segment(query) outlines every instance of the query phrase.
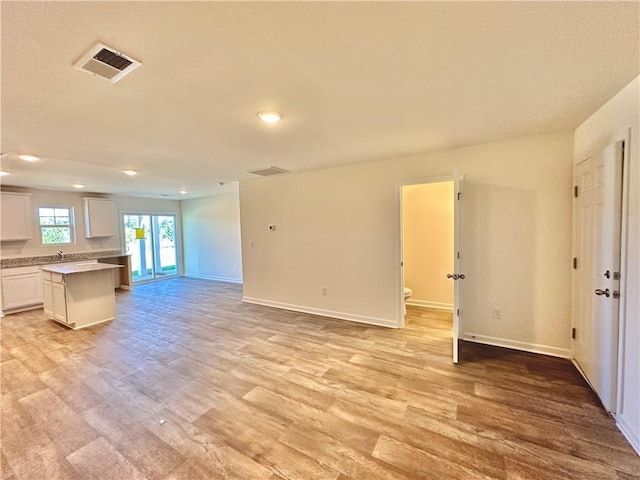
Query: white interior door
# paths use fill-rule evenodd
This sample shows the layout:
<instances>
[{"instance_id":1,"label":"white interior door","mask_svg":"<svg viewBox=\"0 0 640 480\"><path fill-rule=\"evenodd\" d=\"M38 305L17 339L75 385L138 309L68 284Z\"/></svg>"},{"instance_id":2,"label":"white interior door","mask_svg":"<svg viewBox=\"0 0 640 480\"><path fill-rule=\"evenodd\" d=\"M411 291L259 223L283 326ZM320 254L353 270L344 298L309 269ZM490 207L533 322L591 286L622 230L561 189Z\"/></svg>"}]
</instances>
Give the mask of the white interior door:
<instances>
[{"instance_id":1,"label":"white interior door","mask_svg":"<svg viewBox=\"0 0 640 480\"><path fill-rule=\"evenodd\" d=\"M454 173L454 273L450 276L454 281L454 300L453 323L453 333L452 337L453 345L453 363L459 363L459 341L461 329L461 316L462 312L461 308L462 288L463 281L465 278L463 266L463 255L461 251L462 245L461 239L462 233L463 180L465 176L456 171Z\"/></svg>"},{"instance_id":2,"label":"white interior door","mask_svg":"<svg viewBox=\"0 0 640 480\"><path fill-rule=\"evenodd\" d=\"M619 313L620 266L623 142L617 142L608 146L600 153L577 165L575 177L578 195L575 200L576 230L575 247L576 261L576 314L574 320L574 356L584 375L598 395L605 408L614 413L616 402Z\"/></svg>"}]
</instances>

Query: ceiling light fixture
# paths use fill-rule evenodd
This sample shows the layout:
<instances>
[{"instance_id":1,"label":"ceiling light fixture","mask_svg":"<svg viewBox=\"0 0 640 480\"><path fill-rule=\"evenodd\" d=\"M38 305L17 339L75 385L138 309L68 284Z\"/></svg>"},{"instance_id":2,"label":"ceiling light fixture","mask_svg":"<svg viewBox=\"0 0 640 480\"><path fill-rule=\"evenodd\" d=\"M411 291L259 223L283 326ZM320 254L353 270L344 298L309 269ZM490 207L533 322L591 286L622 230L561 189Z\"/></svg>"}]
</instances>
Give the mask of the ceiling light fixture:
<instances>
[{"instance_id":1,"label":"ceiling light fixture","mask_svg":"<svg viewBox=\"0 0 640 480\"><path fill-rule=\"evenodd\" d=\"M0 176L2 176L9 175L10 173L10 172L2 170L1 172L0 170Z\"/></svg>"},{"instance_id":2,"label":"ceiling light fixture","mask_svg":"<svg viewBox=\"0 0 640 480\"><path fill-rule=\"evenodd\" d=\"M137 175L138 172L135 170L130 169L126 169L122 171L124 172L123 173L129 176L133 176Z\"/></svg>"},{"instance_id":3,"label":"ceiling light fixture","mask_svg":"<svg viewBox=\"0 0 640 480\"><path fill-rule=\"evenodd\" d=\"M274 111L262 111L257 114L259 118L263 121L267 123L275 123L279 122L282 118L283 116L280 112Z\"/></svg>"},{"instance_id":4,"label":"ceiling light fixture","mask_svg":"<svg viewBox=\"0 0 640 480\"><path fill-rule=\"evenodd\" d=\"M189 192L183 189L182 189L178 191L181 195L185 195Z\"/></svg>"},{"instance_id":5,"label":"ceiling light fixture","mask_svg":"<svg viewBox=\"0 0 640 480\"><path fill-rule=\"evenodd\" d=\"M77 189L81 189L85 187L85 185L80 183L73 183L72 186Z\"/></svg>"},{"instance_id":6,"label":"ceiling light fixture","mask_svg":"<svg viewBox=\"0 0 640 480\"><path fill-rule=\"evenodd\" d=\"M36 156L32 155L24 154L20 154L18 157L21 159L25 161L32 162L38 161L40 158Z\"/></svg>"}]
</instances>

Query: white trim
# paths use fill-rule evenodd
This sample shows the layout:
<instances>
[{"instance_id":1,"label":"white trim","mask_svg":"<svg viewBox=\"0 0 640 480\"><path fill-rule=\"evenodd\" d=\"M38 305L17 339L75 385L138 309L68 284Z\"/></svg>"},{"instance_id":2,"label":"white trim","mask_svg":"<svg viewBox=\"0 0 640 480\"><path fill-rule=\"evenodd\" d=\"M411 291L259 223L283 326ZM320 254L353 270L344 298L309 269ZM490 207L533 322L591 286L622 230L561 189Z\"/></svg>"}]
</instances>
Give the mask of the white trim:
<instances>
[{"instance_id":1,"label":"white trim","mask_svg":"<svg viewBox=\"0 0 640 480\"><path fill-rule=\"evenodd\" d=\"M242 278L228 277L210 275L185 272L184 277L194 278L201 279L223 282L240 284L244 283L243 282Z\"/></svg>"},{"instance_id":2,"label":"white trim","mask_svg":"<svg viewBox=\"0 0 640 480\"><path fill-rule=\"evenodd\" d=\"M632 427L627 424L622 416L618 415L613 415L616 420L616 424L618 428L637 453L640 455L640 437L637 436Z\"/></svg>"},{"instance_id":3,"label":"white trim","mask_svg":"<svg viewBox=\"0 0 640 480\"><path fill-rule=\"evenodd\" d=\"M534 353L543 354L556 357L566 358L568 359L572 357L572 353L570 348L562 348L545 345L531 343L493 337L481 335L473 333L464 333L460 336L463 340L478 343L502 347Z\"/></svg>"},{"instance_id":4,"label":"white trim","mask_svg":"<svg viewBox=\"0 0 640 480\"><path fill-rule=\"evenodd\" d=\"M407 305L423 307L446 310L449 311L453 311L454 307L453 304L445 303L435 302L424 300L409 299L405 301Z\"/></svg>"},{"instance_id":5,"label":"white trim","mask_svg":"<svg viewBox=\"0 0 640 480\"><path fill-rule=\"evenodd\" d=\"M346 320L354 322L367 324L392 328L398 328L397 322L393 320L334 311L284 303L261 299L242 296L242 302L260 305L305 313L333 318Z\"/></svg>"},{"instance_id":6,"label":"white trim","mask_svg":"<svg viewBox=\"0 0 640 480\"><path fill-rule=\"evenodd\" d=\"M622 161L622 191L620 246L620 276L621 280L619 284L620 298L618 317L618 343L616 403L616 411L623 415L624 397L625 349L625 345L627 318L627 311L629 303L627 299L628 285L628 253L630 248L629 241L629 216L630 208L629 204L630 186L630 178L629 171L631 162L632 134L632 129L628 126L625 138L623 139L624 145L624 153ZM639 453L640 451L634 446Z\"/></svg>"}]
</instances>

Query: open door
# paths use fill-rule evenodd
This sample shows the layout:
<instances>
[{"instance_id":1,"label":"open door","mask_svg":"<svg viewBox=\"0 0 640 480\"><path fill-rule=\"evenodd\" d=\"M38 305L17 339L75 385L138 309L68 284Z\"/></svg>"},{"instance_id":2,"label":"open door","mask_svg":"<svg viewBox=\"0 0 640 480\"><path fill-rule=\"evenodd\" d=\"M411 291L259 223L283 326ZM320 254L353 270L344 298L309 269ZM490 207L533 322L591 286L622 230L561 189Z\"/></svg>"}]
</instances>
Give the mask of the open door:
<instances>
[{"instance_id":1,"label":"open door","mask_svg":"<svg viewBox=\"0 0 640 480\"><path fill-rule=\"evenodd\" d=\"M607 146L603 151L576 165L575 186L576 243L574 265L576 277L577 313L574 323L574 356L583 374L598 395L604 407L615 414L616 408L620 281L622 186L624 145L622 141Z\"/></svg>"},{"instance_id":2,"label":"open door","mask_svg":"<svg viewBox=\"0 0 640 480\"><path fill-rule=\"evenodd\" d=\"M462 220L463 184L464 176L457 171L454 171L454 268L454 273L446 276L454 281L454 300L453 323L453 333L452 337L453 345L453 363L459 363L459 340L461 329L461 309L462 281L465 277L462 263L463 261L461 237L462 231Z\"/></svg>"}]
</instances>

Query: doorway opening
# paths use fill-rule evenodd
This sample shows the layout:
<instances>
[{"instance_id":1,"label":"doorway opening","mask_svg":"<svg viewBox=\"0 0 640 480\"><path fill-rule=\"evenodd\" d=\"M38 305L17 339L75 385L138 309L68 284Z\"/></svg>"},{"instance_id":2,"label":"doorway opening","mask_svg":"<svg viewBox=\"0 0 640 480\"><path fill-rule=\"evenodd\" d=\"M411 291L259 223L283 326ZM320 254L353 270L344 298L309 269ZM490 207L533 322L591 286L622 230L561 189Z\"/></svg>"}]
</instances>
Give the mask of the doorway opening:
<instances>
[{"instance_id":1,"label":"doorway opening","mask_svg":"<svg viewBox=\"0 0 640 480\"><path fill-rule=\"evenodd\" d=\"M404 287L410 289L411 296L406 300L406 305L453 311L454 297L453 282L446 276L454 271L454 249L453 181L436 182L402 186L403 224L403 265Z\"/></svg>"},{"instance_id":2,"label":"doorway opening","mask_svg":"<svg viewBox=\"0 0 640 480\"><path fill-rule=\"evenodd\" d=\"M453 364L459 362L459 340L461 328L461 281L466 277L462 272L462 256L460 251L463 175L455 171L452 176L398 182L399 214L399 252L398 327L406 327L405 308L429 309L431 318L439 317L449 323L442 333L448 335L445 330L450 331Z\"/></svg>"},{"instance_id":3,"label":"doorway opening","mask_svg":"<svg viewBox=\"0 0 640 480\"><path fill-rule=\"evenodd\" d=\"M132 276L134 284L177 276L178 272L176 244L176 216L172 214L137 214L123 214L123 218L126 252L131 255Z\"/></svg>"}]
</instances>

